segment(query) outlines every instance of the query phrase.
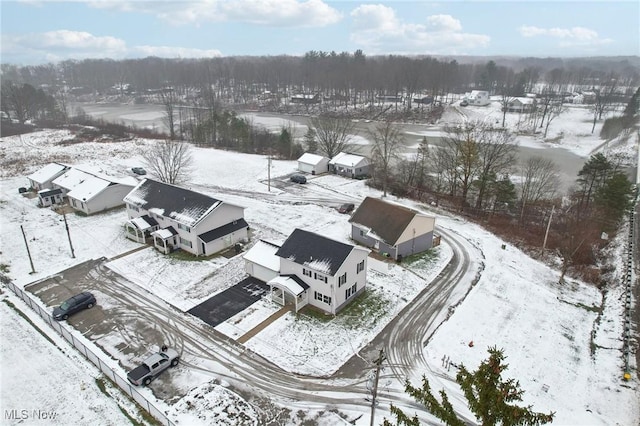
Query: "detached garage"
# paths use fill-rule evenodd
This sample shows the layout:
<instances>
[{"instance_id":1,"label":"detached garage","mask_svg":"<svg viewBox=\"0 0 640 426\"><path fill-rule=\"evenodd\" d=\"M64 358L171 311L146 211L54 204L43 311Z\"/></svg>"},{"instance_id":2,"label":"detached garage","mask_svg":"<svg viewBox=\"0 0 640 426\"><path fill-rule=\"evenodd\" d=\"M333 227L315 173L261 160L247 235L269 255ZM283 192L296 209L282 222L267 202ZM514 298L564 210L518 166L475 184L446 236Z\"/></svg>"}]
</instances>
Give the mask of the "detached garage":
<instances>
[{"instance_id":1,"label":"detached garage","mask_svg":"<svg viewBox=\"0 0 640 426\"><path fill-rule=\"evenodd\" d=\"M254 245L244 256L246 272L251 276L267 283L280 275L280 258L275 254L281 247L274 244L263 240L259 240Z\"/></svg>"},{"instance_id":2,"label":"detached garage","mask_svg":"<svg viewBox=\"0 0 640 426\"><path fill-rule=\"evenodd\" d=\"M329 158L310 153L304 153L298 160L298 170L301 172L316 175L328 172Z\"/></svg>"}]
</instances>

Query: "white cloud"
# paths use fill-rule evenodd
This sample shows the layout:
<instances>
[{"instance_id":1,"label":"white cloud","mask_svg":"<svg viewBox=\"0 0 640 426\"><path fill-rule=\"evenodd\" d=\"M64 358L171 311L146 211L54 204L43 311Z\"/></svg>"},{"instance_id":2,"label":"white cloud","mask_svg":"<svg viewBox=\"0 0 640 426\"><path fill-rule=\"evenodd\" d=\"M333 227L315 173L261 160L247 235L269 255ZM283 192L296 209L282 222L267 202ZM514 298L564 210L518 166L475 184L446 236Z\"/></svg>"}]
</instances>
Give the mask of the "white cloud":
<instances>
[{"instance_id":1,"label":"white cloud","mask_svg":"<svg viewBox=\"0 0 640 426\"><path fill-rule=\"evenodd\" d=\"M227 21L242 22L268 26L311 27L321 27L333 24L343 19L341 13L321 0L215 0L167 2L150 2L146 1L136 2L128 2L108 0L101 0L90 3L93 7L115 9L119 11L144 13L151 14L164 21L176 26L188 24L200 24L208 22L223 22Z\"/></svg>"},{"instance_id":2,"label":"white cloud","mask_svg":"<svg viewBox=\"0 0 640 426\"><path fill-rule=\"evenodd\" d=\"M564 47L569 47L582 46L586 47L593 46L598 46L611 43L614 40L606 38L600 38L599 34L595 31L584 27L560 28L542 28L534 26L525 26L520 26L519 31L522 36L528 38L541 36L555 38L559 40L559 46Z\"/></svg>"},{"instance_id":3,"label":"white cloud","mask_svg":"<svg viewBox=\"0 0 640 426\"><path fill-rule=\"evenodd\" d=\"M135 56L154 56L166 58L193 58L216 57L222 56L222 54L219 50L213 49L207 50L201 49L177 47L163 46L137 46L131 49L131 53L135 52L141 54Z\"/></svg>"},{"instance_id":4,"label":"white cloud","mask_svg":"<svg viewBox=\"0 0 640 426\"><path fill-rule=\"evenodd\" d=\"M466 33L462 31L462 25L459 20L449 15L434 15L426 17L426 24L404 22L397 18L394 10L390 7L382 5L362 5L352 10L353 29L351 40L371 53L389 52L411 54L462 54L479 47L486 47L490 41L490 37L486 35Z\"/></svg>"},{"instance_id":5,"label":"white cloud","mask_svg":"<svg viewBox=\"0 0 640 426\"><path fill-rule=\"evenodd\" d=\"M170 58L193 58L222 56L220 50L161 46L154 46L142 45L129 48L124 40L109 36L98 36L85 32L65 30L58 30L41 33L34 33L22 35L3 35L1 50L2 56L19 59L29 57L38 61L55 62L71 59L105 58L122 59L128 57L154 56Z\"/></svg>"}]
</instances>

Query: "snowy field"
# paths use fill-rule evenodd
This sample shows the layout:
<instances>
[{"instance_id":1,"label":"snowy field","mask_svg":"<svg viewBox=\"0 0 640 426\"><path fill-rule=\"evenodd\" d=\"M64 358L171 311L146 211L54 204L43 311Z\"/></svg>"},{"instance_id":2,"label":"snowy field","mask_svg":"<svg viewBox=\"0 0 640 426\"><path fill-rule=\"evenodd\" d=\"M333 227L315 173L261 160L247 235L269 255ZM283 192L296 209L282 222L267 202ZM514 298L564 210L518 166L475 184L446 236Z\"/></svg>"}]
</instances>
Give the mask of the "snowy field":
<instances>
[{"instance_id":1,"label":"snowy field","mask_svg":"<svg viewBox=\"0 0 640 426\"><path fill-rule=\"evenodd\" d=\"M452 380L456 372L444 367L444 357L472 368L487 357L487 346L504 348L509 370L520 382L526 400L537 411L556 411L555 425L633 425L640 421L640 392L637 381L622 382L622 287L611 286L605 299L593 287L574 281L559 287L559 273L525 255L513 247L501 248L503 241L474 224L434 211L427 211L437 216L437 227L460 236L476 251L475 265L484 267L479 281L431 339L423 352L431 370L414 372L410 379L415 384L426 373L435 389L445 388L462 413L467 407ZM61 218L50 210L37 208L34 200L20 196L16 188L27 185L26 176L53 160L99 169L111 175L130 174L130 167L142 165L139 151L153 142L144 140L115 143L56 144L68 136L65 131L46 131L1 139L2 160L0 205L2 237L0 262L20 287L90 259L114 257L139 246L123 237L124 209L90 217L68 215L76 257L72 259ZM266 157L195 148L196 166L189 187L246 208L245 217L257 237L280 243L297 227L347 242L350 228L345 218L333 208L344 201L358 202L365 197L382 195L359 182L331 176L313 177L305 188L282 189L266 183L269 175L276 181L297 169L294 161L273 161L269 172ZM2 410L39 409L45 401L60 400L50 407L64 420L54 424L95 423L97 406L101 407L100 424L120 424L125 421L121 409L136 414L121 397L109 399L94 386L98 371L49 331L60 350L56 349L3 304L0 310L3 342L0 361ZM395 264L369 262L369 289L387 302L388 310L365 329L347 332L339 317L317 329L307 329L314 323L295 320L291 314L283 316L244 345L285 370L301 374L329 376L379 332L444 267L452 252L445 239L431 262L415 267L412 273ZM187 310L236 281L244 275L242 258L218 258L186 264L170 259L152 250L144 250L107 263L109 267L183 311ZM246 414L248 425L256 421L256 414L242 399L201 378L189 394L166 408L171 419L182 424L235 424L212 407L235 405ZM547 139L518 136L518 143L541 149L554 143L585 157L604 143L591 134L590 112L577 106L553 122ZM278 308L263 300L216 328L232 339L244 334ZM496 104L488 108L470 107L448 111L442 121L452 122L463 119L502 120ZM634 140L610 142L603 148L636 159ZM29 310L8 291L3 290L2 298L29 315ZM25 364L39 360L35 354L48 357L45 370L32 371ZM388 415L388 400L382 399L375 422ZM34 274L27 257L21 226L26 234L34 263ZM386 386L401 393L402 383L396 380ZM621 258L622 246L614 242L612 252ZM79 390L84 391L81 405L72 396ZM328 417L319 417L319 424L337 424ZM419 209L426 209L407 200L392 199ZM517 126L519 118L509 115L508 126ZM368 424L369 411L363 411L362 424ZM603 306L601 317L591 308ZM152 271L163 269L162 280ZM24 423L37 424L33 417ZM25 368L7 368L16 364Z\"/></svg>"}]
</instances>

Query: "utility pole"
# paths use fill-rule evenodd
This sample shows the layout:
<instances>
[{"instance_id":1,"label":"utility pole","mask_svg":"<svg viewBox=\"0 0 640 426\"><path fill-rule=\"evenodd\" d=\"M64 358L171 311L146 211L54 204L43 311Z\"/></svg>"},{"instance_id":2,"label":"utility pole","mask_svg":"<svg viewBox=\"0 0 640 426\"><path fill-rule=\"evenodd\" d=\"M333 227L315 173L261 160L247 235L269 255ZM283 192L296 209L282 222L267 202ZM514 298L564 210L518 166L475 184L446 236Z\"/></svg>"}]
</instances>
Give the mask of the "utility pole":
<instances>
[{"instance_id":1,"label":"utility pole","mask_svg":"<svg viewBox=\"0 0 640 426\"><path fill-rule=\"evenodd\" d=\"M62 211L63 213L63 217L68 238L70 246L72 258L75 258L74 249L73 247L71 238L68 224L66 218L66 214L64 208L64 206Z\"/></svg>"},{"instance_id":2,"label":"utility pole","mask_svg":"<svg viewBox=\"0 0 640 426\"><path fill-rule=\"evenodd\" d=\"M270 193L270 178L271 160L271 152L269 149L268 160L268 190Z\"/></svg>"},{"instance_id":3,"label":"utility pole","mask_svg":"<svg viewBox=\"0 0 640 426\"><path fill-rule=\"evenodd\" d=\"M32 259L28 245L26 235L25 233L22 225L20 225L20 226L27 251L31 267L32 270L31 273L35 273L37 271L35 271Z\"/></svg>"},{"instance_id":4,"label":"utility pole","mask_svg":"<svg viewBox=\"0 0 640 426\"><path fill-rule=\"evenodd\" d=\"M546 247L547 240L551 222L553 215L555 207L556 206L552 206L552 210L550 215L546 229L543 245L542 250L542 254L544 254L544 251Z\"/></svg>"},{"instance_id":5,"label":"utility pole","mask_svg":"<svg viewBox=\"0 0 640 426\"><path fill-rule=\"evenodd\" d=\"M381 369L382 362L386 360L383 349L381 348L378 358L374 362L376 366L374 381L372 392L372 398L371 415L370 426L374 425L375 410L376 404L377 391L379 378L380 369Z\"/></svg>"}]
</instances>

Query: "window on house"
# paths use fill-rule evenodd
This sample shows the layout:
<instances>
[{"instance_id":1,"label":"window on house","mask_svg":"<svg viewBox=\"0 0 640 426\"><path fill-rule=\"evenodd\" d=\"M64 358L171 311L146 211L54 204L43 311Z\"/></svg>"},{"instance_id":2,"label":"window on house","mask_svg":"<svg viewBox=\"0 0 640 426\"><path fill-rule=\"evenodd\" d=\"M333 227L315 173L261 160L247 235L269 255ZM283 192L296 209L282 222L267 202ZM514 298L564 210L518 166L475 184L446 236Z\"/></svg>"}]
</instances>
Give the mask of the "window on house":
<instances>
[{"instance_id":1,"label":"window on house","mask_svg":"<svg viewBox=\"0 0 640 426\"><path fill-rule=\"evenodd\" d=\"M362 261L361 262L357 264L357 273L359 273L363 271L364 269L364 262L365 264L364 260Z\"/></svg>"},{"instance_id":2,"label":"window on house","mask_svg":"<svg viewBox=\"0 0 640 426\"><path fill-rule=\"evenodd\" d=\"M357 290L357 284L354 284L353 286L345 290L345 299L349 299L351 297L356 294Z\"/></svg>"},{"instance_id":3,"label":"window on house","mask_svg":"<svg viewBox=\"0 0 640 426\"><path fill-rule=\"evenodd\" d=\"M310 277L312 276L312 272L309 270L305 268L303 268L303 275Z\"/></svg>"},{"instance_id":4,"label":"window on house","mask_svg":"<svg viewBox=\"0 0 640 426\"><path fill-rule=\"evenodd\" d=\"M192 247L192 242L189 240L183 239L185 238L180 237L180 243L185 246Z\"/></svg>"},{"instance_id":5,"label":"window on house","mask_svg":"<svg viewBox=\"0 0 640 426\"><path fill-rule=\"evenodd\" d=\"M322 301L323 299L323 295L320 293L316 291L315 290L314 295L315 300L317 300Z\"/></svg>"},{"instance_id":6,"label":"window on house","mask_svg":"<svg viewBox=\"0 0 640 426\"><path fill-rule=\"evenodd\" d=\"M338 282L339 287L340 287L346 283L347 279L347 274L346 272L341 276L339 277Z\"/></svg>"},{"instance_id":7,"label":"window on house","mask_svg":"<svg viewBox=\"0 0 640 426\"><path fill-rule=\"evenodd\" d=\"M314 278L316 279L324 282L327 283L328 281L327 277L322 274L318 273L314 273Z\"/></svg>"},{"instance_id":8,"label":"window on house","mask_svg":"<svg viewBox=\"0 0 640 426\"><path fill-rule=\"evenodd\" d=\"M330 305L331 303L331 297L325 295L323 300L324 302L325 303Z\"/></svg>"},{"instance_id":9,"label":"window on house","mask_svg":"<svg viewBox=\"0 0 640 426\"><path fill-rule=\"evenodd\" d=\"M190 232L191 230L192 229L188 226L184 225L180 223L178 223L178 228L182 230L185 230L186 232Z\"/></svg>"},{"instance_id":10,"label":"window on house","mask_svg":"<svg viewBox=\"0 0 640 426\"><path fill-rule=\"evenodd\" d=\"M365 235L364 230L360 229L362 230L359 230L359 232L360 236L364 236Z\"/></svg>"}]
</instances>

